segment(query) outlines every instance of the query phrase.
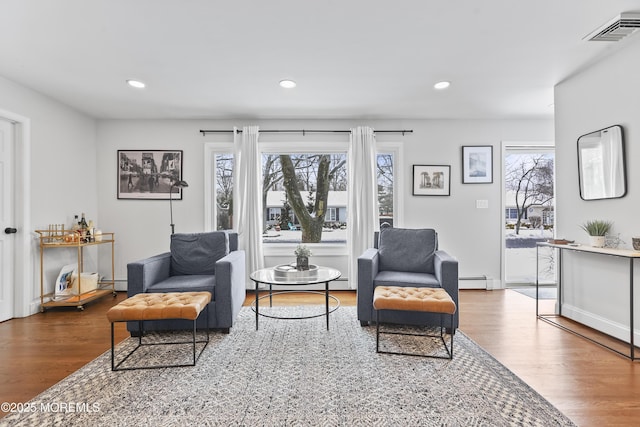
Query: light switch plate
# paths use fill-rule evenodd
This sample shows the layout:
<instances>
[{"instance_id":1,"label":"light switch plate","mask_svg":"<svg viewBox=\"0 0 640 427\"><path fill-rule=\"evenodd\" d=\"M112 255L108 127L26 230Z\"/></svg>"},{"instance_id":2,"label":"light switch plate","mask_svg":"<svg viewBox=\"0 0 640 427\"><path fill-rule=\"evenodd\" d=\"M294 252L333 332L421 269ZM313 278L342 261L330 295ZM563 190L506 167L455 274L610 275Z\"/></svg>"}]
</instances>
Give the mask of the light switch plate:
<instances>
[{"instance_id":1,"label":"light switch plate","mask_svg":"<svg viewBox=\"0 0 640 427\"><path fill-rule=\"evenodd\" d=\"M479 209L484 209L488 208L488 200L476 200L476 208Z\"/></svg>"}]
</instances>

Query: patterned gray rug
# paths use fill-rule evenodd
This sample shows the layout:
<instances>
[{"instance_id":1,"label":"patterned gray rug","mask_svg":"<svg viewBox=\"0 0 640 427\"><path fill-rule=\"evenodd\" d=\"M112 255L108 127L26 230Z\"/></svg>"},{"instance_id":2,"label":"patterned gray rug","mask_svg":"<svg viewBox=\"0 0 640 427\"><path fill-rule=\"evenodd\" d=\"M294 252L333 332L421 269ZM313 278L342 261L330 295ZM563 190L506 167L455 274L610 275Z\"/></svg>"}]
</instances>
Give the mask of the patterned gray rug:
<instances>
[{"instance_id":1,"label":"patterned gray rug","mask_svg":"<svg viewBox=\"0 0 640 427\"><path fill-rule=\"evenodd\" d=\"M0 425L40 426L45 425L83 426L368 426L558 426L573 425L570 420L462 333L457 333L454 340L454 357L452 361L417 357L377 354L375 350L375 327L360 327L354 307L341 307L331 315L329 332L323 317L301 320L260 319L260 330L255 331L255 314L244 307L238 322L229 335L215 334L195 367L111 372L110 353L106 353L29 402L30 413L12 414L0 420ZM126 362L132 364L162 362L171 363L177 357L189 357L190 348L151 346L152 354L140 353ZM408 345L422 341L421 351L438 351L442 344L412 337L410 342L400 342L398 336L386 335L385 346ZM318 307L274 307L278 314L305 315ZM124 352L136 343L130 338L118 346L118 352Z\"/></svg>"}]
</instances>

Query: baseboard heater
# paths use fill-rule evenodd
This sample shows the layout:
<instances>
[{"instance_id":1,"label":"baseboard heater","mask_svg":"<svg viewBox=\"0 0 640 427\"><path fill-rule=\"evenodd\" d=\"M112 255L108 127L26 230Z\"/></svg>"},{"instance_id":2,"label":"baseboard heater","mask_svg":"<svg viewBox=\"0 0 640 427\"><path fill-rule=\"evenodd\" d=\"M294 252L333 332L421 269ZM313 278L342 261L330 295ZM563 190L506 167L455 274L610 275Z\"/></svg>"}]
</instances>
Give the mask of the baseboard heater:
<instances>
[{"instance_id":1,"label":"baseboard heater","mask_svg":"<svg viewBox=\"0 0 640 427\"><path fill-rule=\"evenodd\" d=\"M128 284L128 280L126 279L115 279L114 282L114 286L116 291L127 291Z\"/></svg>"},{"instance_id":2,"label":"baseboard heater","mask_svg":"<svg viewBox=\"0 0 640 427\"><path fill-rule=\"evenodd\" d=\"M467 276L459 277L459 289L488 289L488 279L486 275L478 275L476 276Z\"/></svg>"}]
</instances>

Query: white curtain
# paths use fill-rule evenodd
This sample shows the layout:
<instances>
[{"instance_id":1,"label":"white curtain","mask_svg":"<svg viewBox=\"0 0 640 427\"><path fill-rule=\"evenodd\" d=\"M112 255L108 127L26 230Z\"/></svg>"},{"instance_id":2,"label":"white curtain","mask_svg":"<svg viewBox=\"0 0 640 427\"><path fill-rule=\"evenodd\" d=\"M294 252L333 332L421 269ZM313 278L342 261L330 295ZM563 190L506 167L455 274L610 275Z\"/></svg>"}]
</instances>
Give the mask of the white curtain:
<instances>
[{"instance_id":1,"label":"white curtain","mask_svg":"<svg viewBox=\"0 0 640 427\"><path fill-rule=\"evenodd\" d=\"M250 288L255 288L254 283L250 281L249 274L264 267L264 258L262 242L262 218L263 214L262 201L261 164L258 147L259 126L244 126L241 134L234 128L235 173L234 178L234 223L238 233L239 248L246 251L246 262L247 282Z\"/></svg>"},{"instance_id":2,"label":"white curtain","mask_svg":"<svg viewBox=\"0 0 640 427\"><path fill-rule=\"evenodd\" d=\"M367 248L372 247L374 232L379 229L376 166L376 143L373 129L369 127L356 127L351 130L351 136L348 153L348 203L347 210L348 215L347 226L348 234L349 266L348 277L351 288L355 289L357 285L357 259Z\"/></svg>"}]
</instances>

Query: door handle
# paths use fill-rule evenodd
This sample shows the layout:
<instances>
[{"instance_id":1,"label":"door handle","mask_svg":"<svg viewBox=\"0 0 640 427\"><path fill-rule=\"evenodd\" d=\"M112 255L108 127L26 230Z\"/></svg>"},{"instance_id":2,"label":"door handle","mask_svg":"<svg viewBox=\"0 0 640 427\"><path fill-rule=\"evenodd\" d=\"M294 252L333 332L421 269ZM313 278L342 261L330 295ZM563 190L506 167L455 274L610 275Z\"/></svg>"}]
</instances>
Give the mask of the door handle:
<instances>
[{"instance_id":1,"label":"door handle","mask_svg":"<svg viewBox=\"0 0 640 427\"><path fill-rule=\"evenodd\" d=\"M12 234L17 232L17 229L12 227L8 227L4 229L5 234Z\"/></svg>"}]
</instances>

